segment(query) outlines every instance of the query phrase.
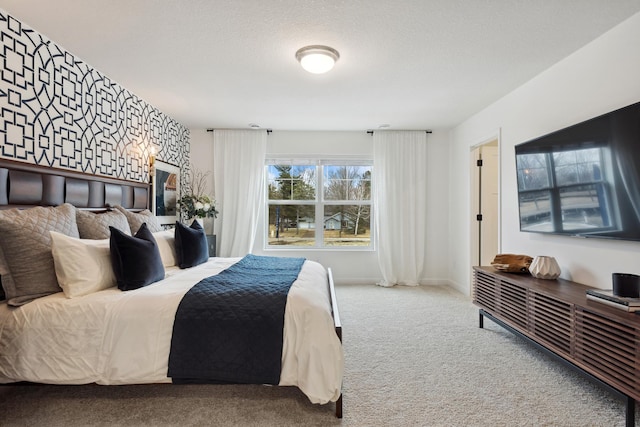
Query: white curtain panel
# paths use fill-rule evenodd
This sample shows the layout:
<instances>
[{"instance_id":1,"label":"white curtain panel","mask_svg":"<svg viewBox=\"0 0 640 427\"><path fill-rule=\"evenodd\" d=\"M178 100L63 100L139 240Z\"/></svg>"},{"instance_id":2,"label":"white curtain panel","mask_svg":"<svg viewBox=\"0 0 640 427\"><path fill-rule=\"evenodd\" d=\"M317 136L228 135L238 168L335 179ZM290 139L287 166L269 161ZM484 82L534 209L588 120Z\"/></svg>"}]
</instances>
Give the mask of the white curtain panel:
<instances>
[{"instance_id":1,"label":"white curtain panel","mask_svg":"<svg viewBox=\"0 0 640 427\"><path fill-rule=\"evenodd\" d=\"M266 130L215 130L213 138L214 142L214 188L217 208L220 212L215 222L215 231L219 245L219 256L226 257L236 257L243 256L251 252L257 231L259 215L263 206L264 190L264 162L266 151L267 134Z\"/></svg>"},{"instance_id":2,"label":"white curtain panel","mask_svg":"<svg viewBox=\"0 0 640 427\"><path fill-rule=\"evenodd\" d=\"M378 257L383 279L378 285L384 286L405 285L419 285L423 274L425 259L426 238L427 176L426 170L427 136L425 131L375 131L373 136L374 150L373 182L374 186L374 207L376 215L376 233L378 241Z\"/></svg>"}]
</instances>

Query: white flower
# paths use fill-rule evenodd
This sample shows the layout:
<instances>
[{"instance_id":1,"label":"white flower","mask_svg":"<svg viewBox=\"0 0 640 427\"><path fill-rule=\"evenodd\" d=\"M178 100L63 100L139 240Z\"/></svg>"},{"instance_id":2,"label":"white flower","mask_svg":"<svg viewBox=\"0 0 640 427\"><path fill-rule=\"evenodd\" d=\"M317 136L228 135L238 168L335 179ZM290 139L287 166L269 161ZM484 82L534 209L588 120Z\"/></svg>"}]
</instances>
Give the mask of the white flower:
<instances>
[{"instance_id":1,"label":"white flower","mask_svg":"<svg viewBox=\"0 0 640 427\"><path fill-rule=\"evenodd\" d=\"M199 210L199 209L203 209L204 205L200 202L196 202L195 204L195 208Z\"/></svg>"},{"instance_id":2,"label":"white flower","mask_svg":"<svg viewBox=\"0 0 640 427\"><path fill-rule=\"evenodd\" d=\"M203 208L205 212L206 211L210 211L209 210L211 207L209 203L205 203Z\"/></svg>"}]
</instances>

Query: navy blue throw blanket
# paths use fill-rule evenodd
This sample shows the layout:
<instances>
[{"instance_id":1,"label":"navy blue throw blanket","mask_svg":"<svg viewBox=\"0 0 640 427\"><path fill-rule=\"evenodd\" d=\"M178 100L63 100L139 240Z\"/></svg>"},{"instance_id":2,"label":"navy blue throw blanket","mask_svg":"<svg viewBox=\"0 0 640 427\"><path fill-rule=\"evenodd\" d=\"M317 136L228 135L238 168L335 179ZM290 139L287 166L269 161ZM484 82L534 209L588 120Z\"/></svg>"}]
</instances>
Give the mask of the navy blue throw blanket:
<instances>
[{"instance_id":1,"label":"navy blue throw blanket","mask_svg":"<svg viewBox=\"0 0 640 427\"><path fill-rule=\"evenodd\" d=\"M247 255L243 259L217 275L203 279L186 293L180 303L175 318L169 360L168 375L175 383L189 383L198 382L272 384L277 385L280 379L283 337L284 313L289 289L298 276L305 259Z\"/></svg>"}]
</instances>

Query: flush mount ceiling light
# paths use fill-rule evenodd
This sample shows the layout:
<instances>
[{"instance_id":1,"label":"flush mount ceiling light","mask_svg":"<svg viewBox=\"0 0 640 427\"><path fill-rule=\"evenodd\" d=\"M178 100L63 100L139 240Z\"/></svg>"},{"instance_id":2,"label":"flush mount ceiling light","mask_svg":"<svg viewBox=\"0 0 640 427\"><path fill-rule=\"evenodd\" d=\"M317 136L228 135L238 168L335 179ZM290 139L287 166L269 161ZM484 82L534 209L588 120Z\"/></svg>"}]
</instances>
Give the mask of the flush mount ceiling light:
<instances>
[{"instance_id":1,"label":"flush mount ceiling light","mask_svg":"<svg viewBox=\"0 0 640 427\"><path fill-rule=\"evenodd\" d=\"M304 69L310 73L319 74L325 73L332 69L335 63L339 58L340 56L337 50L327 46L317 45L311 45L299 49L296 53L296 58Z\"/></svg>"}]
</instances>

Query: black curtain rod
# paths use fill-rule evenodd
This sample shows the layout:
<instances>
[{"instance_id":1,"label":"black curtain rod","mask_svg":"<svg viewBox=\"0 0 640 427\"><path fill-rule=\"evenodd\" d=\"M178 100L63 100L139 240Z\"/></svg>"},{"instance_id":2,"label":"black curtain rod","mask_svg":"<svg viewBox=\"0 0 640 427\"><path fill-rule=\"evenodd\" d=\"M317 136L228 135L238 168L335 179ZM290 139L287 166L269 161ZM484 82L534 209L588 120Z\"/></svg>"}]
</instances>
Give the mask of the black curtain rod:
<instances>
[{"instance_id":1,"label":"black curtain rod","mask_svg":"<svg viewBox=\"0 0 640 427\"><path fill-rule=\"evenodd\" d=\"M212 132L216 129L212 128L210 128L205 130L208 132ZM272 133L272 129L266 129L266 131L268 134ZM230 129L233 130L245 130L243 129ZM262 129L255 129L258 130L264 130ZM218 129L221 130L223 129Z\"/></svg>"},{"instance_id":2,"label":"black curtain rod","mask_svg":"<svg viewBox=\"0 0 640 427\"><path fill-rule=\"evenodd\" d=\"M366 130L367 134L371 134L371 136L374 132L374 130ZM424 131L428 134L432 134L432 130L426 130Z\"/></svg>"}]
</instances>

